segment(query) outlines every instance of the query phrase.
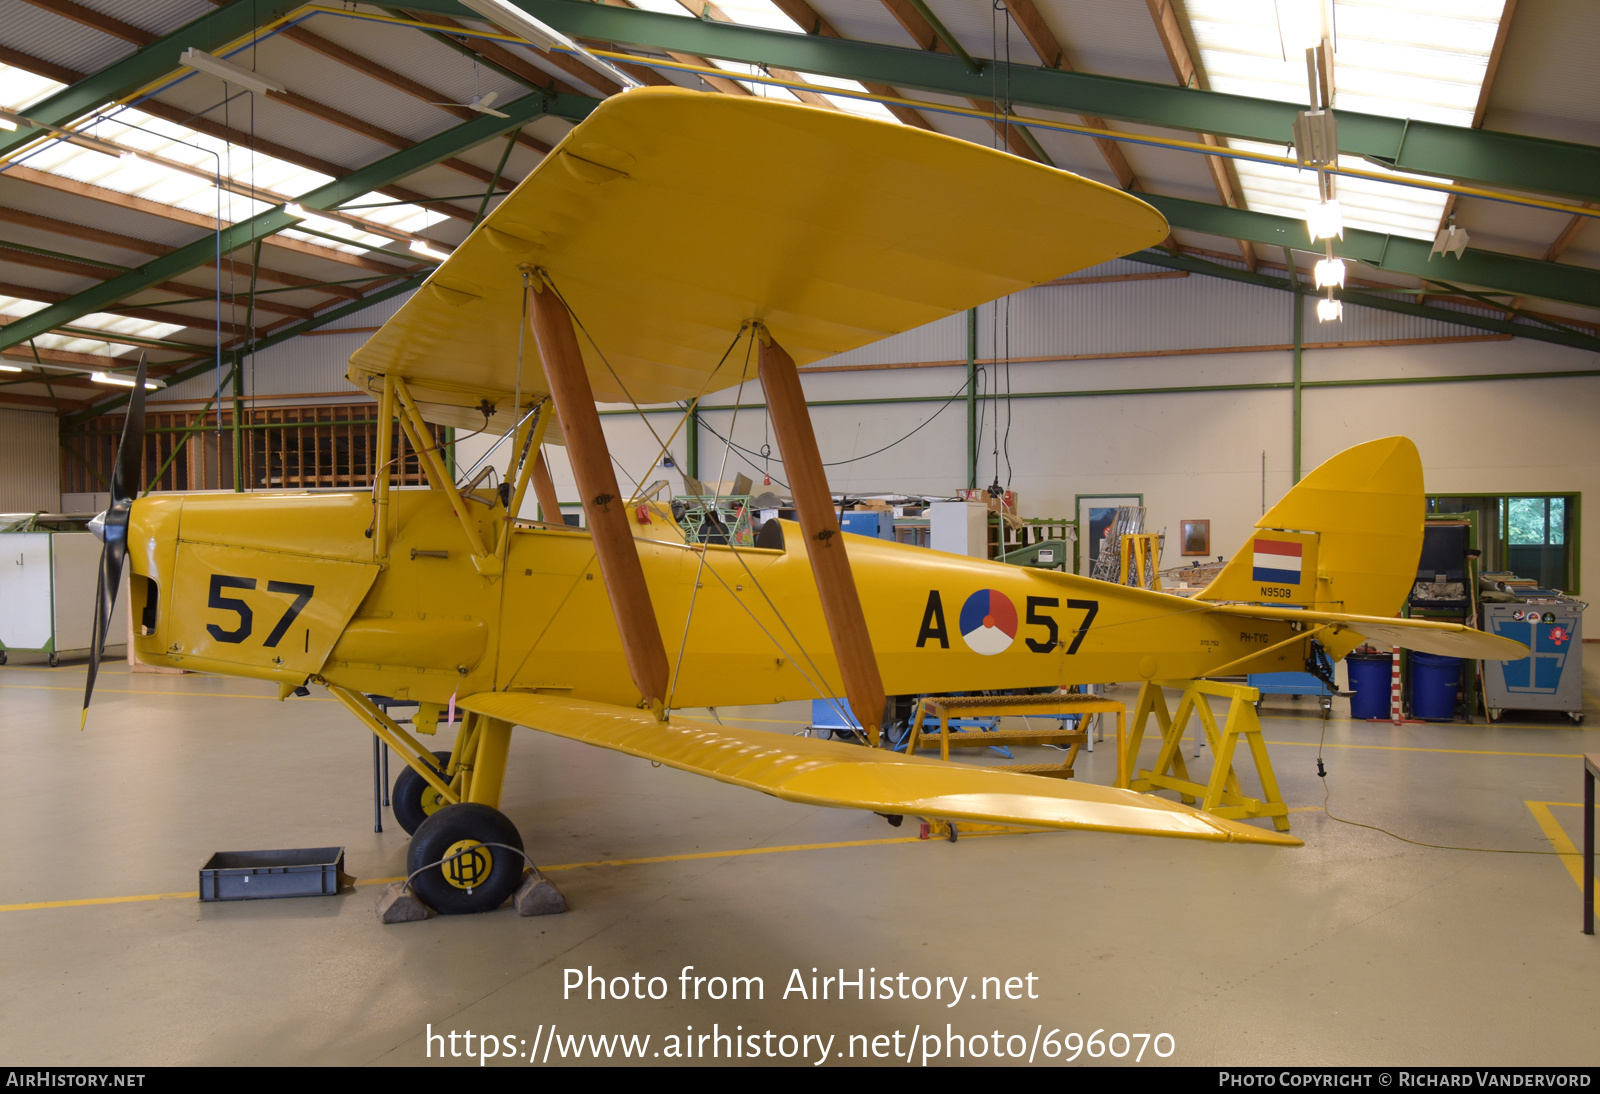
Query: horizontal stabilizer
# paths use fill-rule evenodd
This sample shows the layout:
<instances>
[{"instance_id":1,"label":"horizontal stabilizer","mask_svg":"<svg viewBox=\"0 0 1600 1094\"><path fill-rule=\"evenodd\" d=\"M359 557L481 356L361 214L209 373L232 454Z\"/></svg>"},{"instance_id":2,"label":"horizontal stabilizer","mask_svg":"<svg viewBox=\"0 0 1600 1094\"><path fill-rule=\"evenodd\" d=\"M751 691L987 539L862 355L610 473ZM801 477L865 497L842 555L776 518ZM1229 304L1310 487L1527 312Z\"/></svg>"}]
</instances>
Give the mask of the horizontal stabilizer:
<instances>
[{"instance_id":1,"label":"horizontal stabilizer","mask_svg":"<svg viewBox=\"0 0 1600 1094\"><path fill-rule=\"evenodd\" d=\"M869 810L882 813L1198 839L1299 846L1295 837L1204 814L1175 802L1120 789L949 763L832 741L735 728L678 717L660 723L650 712L599 703L532 694L496 692L469 696L459 704L467 710L646 759L800 803Z\"/></svg>"},{"instance_id":2,"label":"horizontal stabilizer","mask_svg":"<svg viewBox=\"0 0 1600 1094\"><path fill-rule=\"evenodd\" d=\"M1531 655L1528 647L1511 639L1477 630L1458 623L1392 617L1381 617L1246 605L1220 605L1212 610L1219 613L1246 618L1281 622L1286 621L1314 624L1332 624L1337 628L1386 645L1427 653L1475 660L1504 661L1520 660Z\"/></svg>"}]
</instances>

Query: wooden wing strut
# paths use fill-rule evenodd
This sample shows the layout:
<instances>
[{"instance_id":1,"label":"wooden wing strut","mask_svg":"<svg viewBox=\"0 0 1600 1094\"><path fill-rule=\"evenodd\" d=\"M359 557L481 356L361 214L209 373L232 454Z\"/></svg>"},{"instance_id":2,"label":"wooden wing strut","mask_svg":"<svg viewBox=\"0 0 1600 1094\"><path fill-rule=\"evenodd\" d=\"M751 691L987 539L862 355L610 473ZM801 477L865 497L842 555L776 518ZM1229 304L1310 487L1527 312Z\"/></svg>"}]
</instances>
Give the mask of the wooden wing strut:
<instances>
[{"instance_id":1,"label":"wooden wing strut","mask_svg":"<svg viewBox=\"0 0 1600 1094\"><path fill-rule=\"evenodd\" d=\"M541 272L530 293L529 317L576 479L585 515L632 679L646 702L659 717L664 717L669 664L628 520L626 501L620 494L570 313L555 291L544 284ZM560 521L559 510L548 518Z\"/></svg>"},{"instance_id":2,"label":"wooden wing strut","mask_svg":"<svg viewBox=\"0 0 1600 1094\"><path fill-rule=\"evenodd\" d=\"M794 360L758 323L760 376L810 559L828 629L852 712L867 732L872 744L877 746L886 697L826 476Z\"/></svg>"}]
</instances>

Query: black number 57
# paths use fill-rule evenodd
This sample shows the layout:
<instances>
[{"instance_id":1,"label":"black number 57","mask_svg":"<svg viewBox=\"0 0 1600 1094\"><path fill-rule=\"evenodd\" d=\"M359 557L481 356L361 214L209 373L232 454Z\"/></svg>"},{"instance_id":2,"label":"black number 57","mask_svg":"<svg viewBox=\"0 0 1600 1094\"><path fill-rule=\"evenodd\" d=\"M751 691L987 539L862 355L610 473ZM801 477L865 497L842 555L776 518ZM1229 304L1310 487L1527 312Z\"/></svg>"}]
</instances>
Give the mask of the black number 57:
<instances>
[{"instance_id":1,"label":"black number 57","mask_svg":"<svg viewBox=\"0 0 1600 1094\"><path fill-rule=\"evenodd\" d=\"M206 630L217 641L235 644L242 643L253 631L253 611L245 601L239 598L224 595L224 589L253 590L257 588L257 579L214 574L210 578L208 607L234 613L238 616L238 627L228 631L216 624L207 624ZM314 595L314 585L270 580L266 588L269 593L291 594L294 598L288 609L262 644L268 648L277 646L294 620L302 611Z\"/></svg>"}]
</instances>

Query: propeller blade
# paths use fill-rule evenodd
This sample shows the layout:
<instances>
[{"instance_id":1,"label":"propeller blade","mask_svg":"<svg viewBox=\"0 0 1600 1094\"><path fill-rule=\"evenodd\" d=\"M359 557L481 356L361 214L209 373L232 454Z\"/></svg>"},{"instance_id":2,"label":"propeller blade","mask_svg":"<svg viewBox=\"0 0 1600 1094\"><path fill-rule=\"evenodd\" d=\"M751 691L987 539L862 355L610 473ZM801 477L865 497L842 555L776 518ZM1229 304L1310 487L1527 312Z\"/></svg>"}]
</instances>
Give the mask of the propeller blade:
<instances>
[{"instance_id":1,"label":"propeller blade","mask_svg":"<svg viewBox=\"0 0 1600 1094\"><path fill-rule=\"evenodd\" d=\"M117 453L111 491L113 508L119 500L132 501L140 491L145 421L145 355L141 354L136 372L135 384L130 397L122 436Z\"/></svg>"},{"instance_id":2,"label":"propeller blade","mask_svg":"<svg viewBox=\"0 0 1600 1094\"><path fill-rule=\"evenodd\" d=\"M80 729L86 725L87 713L107 638L127 551L127 538L132 506L141 486L145 425L145 357L141 354L112 478L110 507L96 521L103 546L98 578L90 652Z\"/></svg>"},{"instance_id":3,"label":"propeller blade","mask_svg":"<svg viewBox=\"0 0 1600 1094\"><path fill-rule=\"evenodd\" d=\"M481 113L501 118L508 118L511 116L503 112L480 105L474 108Z\"/></svg>"},{"instance_id":4,"label":"propeller blade","mask_svg":"<svg viewBox=\"0 0 1600 1094\"><path fill-rule=\"evenodd\" d=\"M108 537L103 547L95 600L95 614L83 706L80 721L80 731L86 724L87 714L105 645L126 555L126 527L124 523L121 537L115 539Z\"/></svg>"},{"instance_id":5,"label":"propeller blade","mask_svg":"<svg viewBox=\"0 0 1600 1094\"><path fill-rule=\"evenodd\" d=\"M475 100L475 105L479 105L485 109L490 108L499 96L498 92L491 92L481 96Z\"/></svg>"}]
</instances>

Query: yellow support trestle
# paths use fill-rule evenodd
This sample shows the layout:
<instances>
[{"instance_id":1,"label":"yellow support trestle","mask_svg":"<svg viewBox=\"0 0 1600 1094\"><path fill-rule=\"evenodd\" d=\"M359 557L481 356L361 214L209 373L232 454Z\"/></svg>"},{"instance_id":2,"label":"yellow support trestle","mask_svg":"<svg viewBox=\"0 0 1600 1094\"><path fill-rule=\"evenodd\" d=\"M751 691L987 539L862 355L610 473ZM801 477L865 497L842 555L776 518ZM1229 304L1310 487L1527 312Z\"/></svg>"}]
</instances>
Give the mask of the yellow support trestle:
<instances>
[{"instance_id":1,"label":"yellow support trestle","mask_svg":"<svg viewBox=\"0 0 1600 1094\"><path fill-rule=\"evenodd\" d=\"M1185 804L1198 804L1202 812L1230 819L1270 817L1277 831L1289 832L1288 810L1277 784L1254 705L1260 691L1246 686L1196 680L1188 681L1147 681L1142 687L1121 768L1137 772L1129 787L1140 792L1162 789L1177 791ZM1212 772L1204 785L1190 778L1182 753L1182 734L1191 714L1196 714L1214 757ZM1262 787L1263 799L1244 796L1232 761L1240 735L1246 736ZM1137 770L1137 759L1147 722L1153 713L1162 731L1162 743L1153 769ZM1219 728L1206 696L1225 698L1231 702L1223 725ZM1176 714L1169 716L1162 687L1183 688Z\"/></svg>"}]
</instances>

